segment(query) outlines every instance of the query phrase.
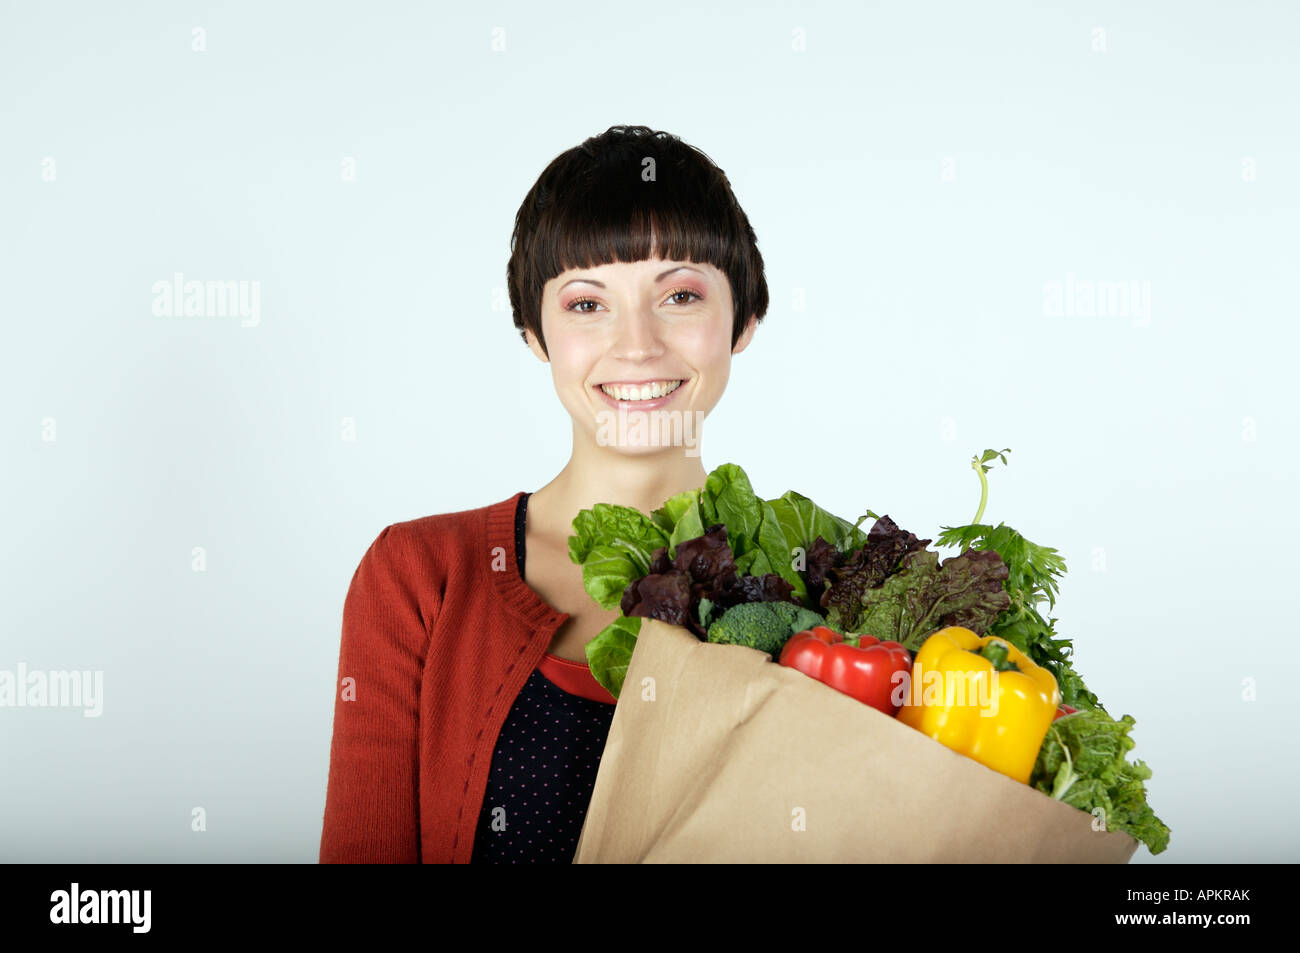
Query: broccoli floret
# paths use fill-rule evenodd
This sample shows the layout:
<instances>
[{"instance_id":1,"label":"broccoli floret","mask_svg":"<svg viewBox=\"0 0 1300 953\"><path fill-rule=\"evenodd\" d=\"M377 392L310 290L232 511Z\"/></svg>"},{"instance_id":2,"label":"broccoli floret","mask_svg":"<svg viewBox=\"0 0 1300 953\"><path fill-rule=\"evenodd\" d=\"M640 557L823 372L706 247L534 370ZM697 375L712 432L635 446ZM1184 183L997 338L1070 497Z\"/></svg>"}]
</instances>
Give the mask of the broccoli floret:
<instances>
[{"instance_id":1,"label":"broccoli floret","mask_svg":"<svg viewBox=\"0 0 1300 953\"><path fill-rule=\"evenodd\" d=\"M739 604L728 609L708 629L708 642L748 646L775 656L791 634L788 623L772 609L772 603L756 602Z\"/></svg>"},{"instance_id":2,"label":"broccoli floret","mask_svg":"<svg viewBox=\"0 0 1300 953\"><path fill-rule=\"evenodd\" d=\"M825 620L816 613L790 602L755 602L739 604L728 609L708 628L708 642L741 645L765 652L775 658L792 635L815 625L825 625Z\"/></svg>"},{"instance_id":3,"label":"broccoli floret","mask_svg":"<svg viewBox=\"0 0 1300 953\"><path fill-rule=\"evenodd\" d=\"M793 602L772 602L766 604L771 606L774 612L787 623L790 628L790 636L816 626L826 624L826 620L817 613Z\"/></svg>"}]
</instances>

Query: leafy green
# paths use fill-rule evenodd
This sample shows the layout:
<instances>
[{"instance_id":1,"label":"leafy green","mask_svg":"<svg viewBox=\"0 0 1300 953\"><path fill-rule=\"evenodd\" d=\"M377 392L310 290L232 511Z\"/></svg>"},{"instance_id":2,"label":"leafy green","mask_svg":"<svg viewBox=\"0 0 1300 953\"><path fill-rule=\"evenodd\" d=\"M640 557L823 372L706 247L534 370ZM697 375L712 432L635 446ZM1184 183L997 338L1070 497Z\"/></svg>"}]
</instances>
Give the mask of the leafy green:
<instances>
[{"instance_id":1,"label":"leafy green","mask_svg":"<svg viewBox=\"0 0 1300 953\"><path fill-rule=\"evenodd\" d=\"M650 518L660 529L665 536L670 536L675 525L683 519L687 511L694 508L698 513L700 490L697 488L677 494L670 498L660 507L651 512Z\"/></svg>"},{"instance_id":2,"label":"leafy green","mask_svg":"<svg viewBox=\"0 0 1300 953\"><path fill-rule=\"evenodd\" d=\"M570 560L582 566L584 588L601 607L608 610L618 608L622 595L628 584L648 573L654 550L667 545L668 541L662 530L651 520L633 508L605 503L597 503L589 510L581 510L572 522L574 533L568 540Z\"/></svg>"},{"instance_id":3,"label":"leafy green","mask_svg":"<svg viewBox=\"0 0 1300 953\"><path fill-rule=\"evenodd\" d=\"M568 541L571 562L581 564L596 546L615 546L625 549L639 564L648 568L653 550L668 543L665 534L653 521L634 508L609 503L595 503L591 509L580 511L572 522L573 532Z\"/></svg>"},{"instance_id":4,"label":"leafy green","mask_svg":"<svg viewBox=\"0 0 1300 953\"><path fill-rule=\"evenodd\" d=\"M1167 848L1171 831L1154 813L1147 803L1144 782L1152 776L1144 761L1128 762L1124 755L1135 746L1129 734L1136 721L1127 713L1118 722L1101 709L1084 709L1057 719L1049 729L1030 778L1030 785L1054 798L1086 812L1104 811L1105 829L1124 831L1147 845L1152 854L1158 854Z\"/></svg>"},{"instance_id":5,"label":"leafy green","mask_svg":"<svg viewBox=\"0 0 1300 953\"><path fill-rule=\"evenodd\" d=\"M807 588L801 574L795 569L792 557L793 549L780 522L776 511L771 503L759 500L761 518L756 537L758 547L767 557L770 567L768 571L777 573L791 583L795 597L803 604L807 598Z\"/></svg>"},{"instance_id":6,"label":"leafy green","mask_svg":"<svg viewBox=\"0 0 1300 953\"><path fill-rule=\"evenodd\" d=\"M810 498L789 489L779 498L769 501L791 549L799 547L806 551L811 547L818 536L841 549L858 548L865 544L868 535L853 524L819 507Z\"/></svg>"},{"instance_id":7,"label":"leafy green","mask_svg":"<svg viewBox=\"0 0 1300 953\"><path fill-rule=\"evenodd\" d=\"M878 518L860 547L846 554L822 542L815 541L809 552L809 587L815 594L817 581L823 578L831 584L821 596L818 604L828 610L828 617L843 626L856 625L868 590L875 589L900 568L904 559L911 553L925 548L931 540L918 539L914 534L902 529L887 515Z\"/></svg>"},{"instance_id":8,"label":"leafy green","mask_svg":"<svg viewBox=\"0 0 1300 953\"><path fill-rule=\"evenodd\" d=\"M675 557L677 545L687 540L697 538L705 533L706 529L700 504L701 491L697 488L676 495L665 502L664 506L651 512L651 520L668 536L668 557Z\"/></svg>"},{"instance_id":9,"label":"leafy green","mask_svg":"<svg viewBox=\"0 0 1300 953\"><path fill-rule=\"evenodd\" d=\"M631 617L619 616L586 645L585 650L590 670L595 679L617 699L620 694L642 621L641 617Z\"/></svg>"},{"instance_id":10,"label":"leafy green","mask_svg":"<svg viewBox=\"0 0 1300 953\"><path fill-rule=\"evenodd\" d=\"M1058 590L1058 580L1066 570L1065 562L1056 549L1034 544L1010 527L1000 523L996 526L977 524L959 527L943 527L935 542L942 547L954 547L997 552L1008 567L1008 590L1025 594L1027 601L1034 605L1046 599L1053 608Z\"/></svg>"},{"instance_id":11,"label":"leafy green","mask_svg":"<svg viewBox=\"0 0 1300 953\"><path fill-rule=\"evenodd\" d=\"M627 548L611 545L596 545L588 554L582 565L582 571L584 587L590 596L604 609L611 610L619 606L622 596L628 585L643 574L640 565Z\"/></svg>"},{"instance_id":12,"label":"leafy green","mask_svg":"<svg viewBox=\"0 0 1300 953\"><path fill-rule=\"evenodd\" d=\"M647 517L629 507L600 503L580 512L573 522L574 534L569 538L570 560L583 566L584 588L604 609L619 605L618 590L648 574L655 550L665 545L669 560L675 558L678 545L703 536L711 525L725 524L737 575L777 574L790 583L796 597L806 608L821 609L807 584L805 565L796 566L796 549L803 548L805 556L819 536L842 549L863 545L868 536L855 525L821 508L792 489L770 502L758 498L744 469L733 463L724 463L708 474L704 486L674 495Z\"/></svg>"},{"instance_id":13,"label":"leafy green","mask_svg":"<svg viewBox=\"0 0 1300 953\"><path fill-rule=\"evenodd\" d=\"M897 641L914 653L934 630L948 626L962 626L982 635L1009 603L1003 585L1007 569L997 554L969 552L940 562L937 554L927 549L912 550L903 560L901 568L878 586L863 592L857 613L844 613L837 602L827 617L831 627L847 633L866 633L883 640Z\"/></svg>"},{"instance_id":14,"label":"leafy green","mask_svg":"<svg viewBox=\"0 0 1300 953\"><path fill-rule=\"evenodd\" d=\"M701 496L703 514L715 514L707 520L707 525L720 522L726 525L729 544L737 557L755 548L757 535L762 516L760 504L743 469L736 464L723 464L708 474Z\"/></svg>"},{"instance_id":15,"label":"leafy green","mask_svg":"<svg viewBox=\"0 0 1300 953\"><path fill-rule=\"evenodd\" d=\"M714 616L714 601L706 597L702 597L699 601L697 609L697 619L700 625L706 632Z\"/></svg>"},{"instance_id":16,"label":"leafy green","mask_svg":"<svg viewBox=\"0 0 1300 953\"><path fill-rule=\"evenodd\" d=\"M735 558L734 572L738 575L760 575L771 572L770 563L765 553L760 550L754 549Z\"/></svg>"}]
</instances>

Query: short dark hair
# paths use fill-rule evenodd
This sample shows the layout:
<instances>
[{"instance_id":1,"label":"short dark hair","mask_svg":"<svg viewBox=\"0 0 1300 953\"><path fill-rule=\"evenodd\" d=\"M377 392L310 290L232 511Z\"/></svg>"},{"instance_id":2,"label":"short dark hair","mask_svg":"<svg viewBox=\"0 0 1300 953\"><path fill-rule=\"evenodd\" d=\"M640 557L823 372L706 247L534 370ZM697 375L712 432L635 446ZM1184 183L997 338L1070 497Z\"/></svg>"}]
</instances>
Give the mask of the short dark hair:
<instances>
[{"instance_id":1,"label":"short dark hair","mask_svg":"<svg viewBox=\"0 0 1300 953\"><path fill-rule=\"evenodd\" d=\"M658 258L712 264L728 276L734 307L732 347L743 333L749 314L761 322L769 302L763 262L753 229L735 197L725 173L707 155L671 134L641 126L614 126L554 158L525 197L517 213L506 277L515 325L526 341L526 329L532 329L546 354L541 325L542 292L547 281L569 269ZM643 178L647 158L654 158L654 179Z\"/></svg>"}]
</instances>

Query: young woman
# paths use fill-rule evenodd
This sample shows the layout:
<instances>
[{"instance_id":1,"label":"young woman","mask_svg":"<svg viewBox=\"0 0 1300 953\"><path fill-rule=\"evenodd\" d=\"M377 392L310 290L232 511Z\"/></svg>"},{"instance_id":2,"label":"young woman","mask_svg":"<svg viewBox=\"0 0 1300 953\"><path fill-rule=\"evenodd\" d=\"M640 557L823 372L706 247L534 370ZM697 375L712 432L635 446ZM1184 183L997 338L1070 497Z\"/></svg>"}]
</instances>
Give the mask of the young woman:
<instances>
[{"instance_id":1,"label":"young woman","mask_svg":"<svg viewBox=\"0 0 1300 953\"><path fill-rule=\"evenodd\" d=\"M572 419L572 457L545 486L478 509L425 517L385 527L361 560L346 598L320 862L571 862L615 705L586 668L585 645L619 614L601 609L584 591L580 567L570 561L567 542L576 513L604 501L651 512L676 493L703 486L707 473L699 455L699 424L723 396L733 355L745 349L767 309L768 293L755 235L721 168L677 137L642 126L616 126L553 159L526 196L516 218L507 278L515 325L536 357L550 366L557 395Z\"/></svg>"}]
</instances>

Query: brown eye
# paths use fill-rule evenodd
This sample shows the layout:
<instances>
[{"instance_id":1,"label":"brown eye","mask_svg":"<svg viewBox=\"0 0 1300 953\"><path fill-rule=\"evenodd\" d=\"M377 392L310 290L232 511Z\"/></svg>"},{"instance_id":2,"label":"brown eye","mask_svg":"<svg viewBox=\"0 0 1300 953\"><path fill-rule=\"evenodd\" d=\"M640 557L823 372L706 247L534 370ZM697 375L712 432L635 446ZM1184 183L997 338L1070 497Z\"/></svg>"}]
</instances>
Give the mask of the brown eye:
<instances>
[{"instance_id":1,"label":"brown eye","mask_svg":"<svg viewBox=\"0 0 1300 953\"><path fill-rule=\"evenodd\" d=\"M674 298L679 295L690 295L699 300L703 300L703 296L691 289L682 288L669 292L669 299ZM678 304L686 304L693 303L689 300L685 301L679 301Z\"/></svg>"},{"instance_id":2,"label":"brown eye","mask_svg":"<svg viewBox=\"0 0 1300 953\"><path fill-rule=\"evenodd\" d=\"M577 306L585 304L599 305L594 300L587 298L580 298L575 300L568 305L566 310L573 311L582 314L590 314L594 312Z\"/></svg>"}]
</instances>

